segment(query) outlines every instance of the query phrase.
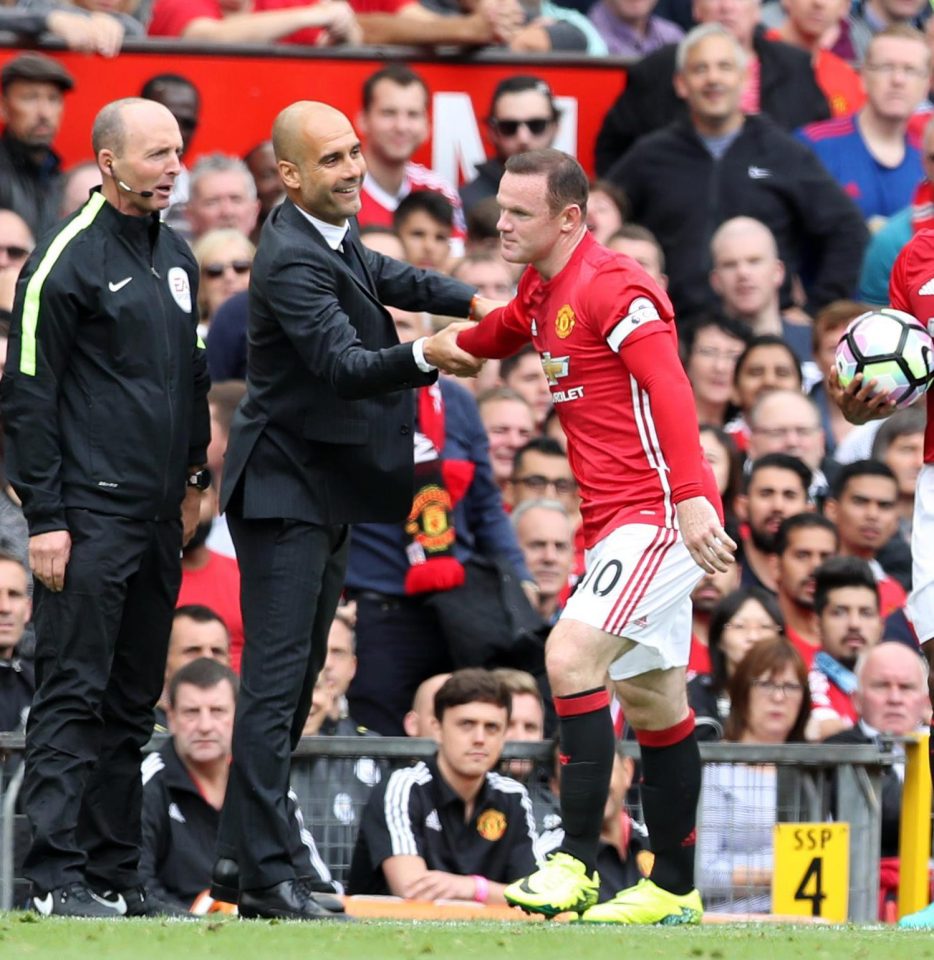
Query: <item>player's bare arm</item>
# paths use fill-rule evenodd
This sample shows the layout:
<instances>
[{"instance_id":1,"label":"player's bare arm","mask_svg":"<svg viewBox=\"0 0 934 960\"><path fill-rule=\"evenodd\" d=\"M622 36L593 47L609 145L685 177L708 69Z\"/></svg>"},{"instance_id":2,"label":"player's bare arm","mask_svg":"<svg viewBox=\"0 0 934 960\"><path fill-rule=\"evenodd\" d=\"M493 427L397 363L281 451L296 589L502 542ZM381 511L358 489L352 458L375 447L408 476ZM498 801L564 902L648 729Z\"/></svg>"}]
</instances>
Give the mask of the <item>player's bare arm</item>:
<instances>
[{"instance_id":1,"label":"player's bare arm","mask_svg":"<svg viewBox=\"0 0 934 960\"><path fill-rule=\"evenodd\" d=\"M696 563L707 573L725 572L735 560L734 555L737 546L724 529L713 506L704 496L682 500L676 507L682 540Z\"/></svg>"},{"instance_id":2,"label":"player's bare arm","mask_svg":"<svg viewBox=\"0 0 934 960\"><path fill-rule=\"evenodd\" d=\"M863 383L863 376L860 372L845 389L841 386L836 369L832 369L827 382L827 390L829 395L842 411L847 421L857 425L863 424L872 420L883 419L895 412L897 406L889 398L889 392L879 388L876 379Z\"/></svg>"}]
</instances>

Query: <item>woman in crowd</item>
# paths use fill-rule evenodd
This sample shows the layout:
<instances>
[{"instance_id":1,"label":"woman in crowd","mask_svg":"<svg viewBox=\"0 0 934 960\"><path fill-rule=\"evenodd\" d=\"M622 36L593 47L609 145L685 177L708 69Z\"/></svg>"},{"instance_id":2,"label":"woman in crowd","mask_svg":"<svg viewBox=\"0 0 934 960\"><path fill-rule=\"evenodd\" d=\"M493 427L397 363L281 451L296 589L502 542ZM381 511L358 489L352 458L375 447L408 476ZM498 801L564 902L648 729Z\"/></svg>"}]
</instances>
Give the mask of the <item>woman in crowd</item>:
<instances>
[{"instance_id":1,"label":"woman in crowd","mask_svg":"<svg viewBox=\"0 0 934 960\"><path fill-rule=\"evenodd\" d=\"M698 828L698 882L707 908L725 912L767 912L770 908L770 889L773 859L773 828L777 818L777 770L773 764L710 764L705 767ZM810 711L807 671L802 657L784 637L776 637L753 645L734 671L728 686L731 707L724 738L735 743L769 745L804 741L804 731Z\"/></svg>"},{"instance_id":2,"label":"woman in crowd","mask_svg":"<svg viewBox=\"0 0 934 960\"><path fill-rule=\"evenodd\" d=\"M616 186L607 182L598 180L591 183L587 207L587 227L598 242L604 244L625 222L628 210L628 202L623 192Z\"/></svg>"},{"instance_id":3,"label":"woman in crowd","mask_svg":"<svg viewBox=\"0 0 934 960\"><path fill-rule=\"evenodd\" d=\"M234 294L248 289L255 249L251 241L239 231L234 229L216 229L207 232L193 244L193 251L200 268L199 301L199 332L202 337L206 336L212 318L220 306Z\"/></svg>"},{"instance_id":4,"label":"woman in crowd","mask_svg":"<svg viewBox=\"0 0 934 960\"><path fill-rule=\"evenodd\" d=\"M711 673L698 675L688 683L688 698L696 718L696 739L701 740L719 740L724 734L724 728L731 711L730 682L748 651L755 645L781 637L784 631L784 620L774 596L760 587L743 587L725 596L711 614L708 641Z\"/></svg>"},{"instance_id":5,"label":"woman in crowd","mask_svg":"<svg viewBox=\"0 0 934 960\"><path fill-rule=\"evenodd\" d=\"M726 421L734 388L734 374L736 365L751 337L744 325L725 317L709 316L683 332L682 343L684 367L690 382L700 423L722 427Z\"/></svg>"}]
</instances>

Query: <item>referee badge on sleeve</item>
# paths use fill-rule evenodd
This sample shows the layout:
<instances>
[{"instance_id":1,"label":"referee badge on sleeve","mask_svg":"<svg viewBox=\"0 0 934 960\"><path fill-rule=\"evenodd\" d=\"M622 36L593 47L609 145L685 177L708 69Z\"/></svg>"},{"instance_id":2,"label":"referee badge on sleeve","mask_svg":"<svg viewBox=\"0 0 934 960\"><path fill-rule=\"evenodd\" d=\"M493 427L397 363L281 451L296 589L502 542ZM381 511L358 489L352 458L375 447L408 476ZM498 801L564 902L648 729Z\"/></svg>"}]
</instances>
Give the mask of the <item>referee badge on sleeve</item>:
<instances>
[{"instance_id":1,"label":"referee badge on sleeve","mask_svg":"<svg viewBox=\"0 0 934 960\"><path fill-rule=\"evenodd\" d=\"M190 285L187 272L182 267L172 267L167 273L167 281L172 297L181 309L187 313L192 313L192 302Z\"/></svg>"}]
</instances>

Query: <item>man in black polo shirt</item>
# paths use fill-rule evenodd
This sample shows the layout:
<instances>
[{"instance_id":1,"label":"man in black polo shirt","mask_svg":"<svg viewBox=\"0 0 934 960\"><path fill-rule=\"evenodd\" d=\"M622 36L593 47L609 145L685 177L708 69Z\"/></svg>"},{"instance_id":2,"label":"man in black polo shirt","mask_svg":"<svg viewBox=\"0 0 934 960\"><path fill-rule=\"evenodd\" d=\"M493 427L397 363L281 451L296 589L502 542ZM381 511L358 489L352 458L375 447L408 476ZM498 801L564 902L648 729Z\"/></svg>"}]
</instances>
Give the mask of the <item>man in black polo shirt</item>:
<instances>
[{"instance_id":1,"label":"man in black polo shirt","mask_svg":"<svg viewBox=\"0 0 934 960\"><path fill-rule=\"evenodd\" d=\"M457 899L504 903L503 886L534 869L533 845L536 836L531 804L525 788L515 780L490 772L500 759L510 716L510 692L500 680L482 668L456 671L435 695L435 712L438 722L439 750L432 759L395 772L375 789L364 812L347 886L351 893L390 894L419 900Z\"/></svg>"},{"instance_id":2,"label":"man in black polo shirt","mask_svg":"<svg viewBox=\"0 0 934 960\"><path fill-rule=\"evenodd\" d=\"M228 782L235 703L239 680L229 667L204 656L185 665L174 674L168 686L168 724L172 736L159 751L147 755L142 764L143 794L141 871L150 892L166 905L166 912L190 910L200 913L215 908L206 893L210 884L220 812ZM341 912L341 902L323 891L334 890L327 870L305 825L291 790L286 801L290 815L290 853L296 869L323 908Z\"/></svg>"}]
</instances>

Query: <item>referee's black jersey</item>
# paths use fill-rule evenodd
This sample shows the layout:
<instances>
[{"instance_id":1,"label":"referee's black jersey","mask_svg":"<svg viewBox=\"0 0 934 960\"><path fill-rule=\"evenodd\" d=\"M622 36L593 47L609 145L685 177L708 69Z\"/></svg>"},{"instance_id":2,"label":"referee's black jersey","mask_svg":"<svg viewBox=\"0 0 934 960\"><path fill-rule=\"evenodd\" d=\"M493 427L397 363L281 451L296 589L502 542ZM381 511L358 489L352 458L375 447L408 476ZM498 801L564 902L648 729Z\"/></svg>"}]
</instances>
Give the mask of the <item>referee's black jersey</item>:
<instances>
[{"instance_id":1,"label":"referee's black jersey","mask_svg":"<svg viewBox=\"0 0 934 960\"><path fill-rule=\"evenodd\" d=\"M524 786L512 778L489 772L476 798L473 816L465 821L465 804L440 774L436 757L411 767L397 770L375 788L364 811L350 870L348 892L363 894L390 893L381 865L387 858L402 855L422 856L428 868L460 875L480 875L498 883L508 883L530 873L534 868L533 845L537 837L530 798Z\"/></svg>"}]
</instances>

